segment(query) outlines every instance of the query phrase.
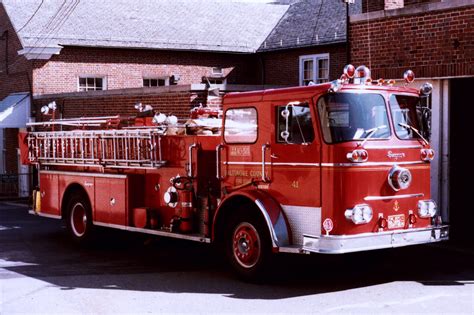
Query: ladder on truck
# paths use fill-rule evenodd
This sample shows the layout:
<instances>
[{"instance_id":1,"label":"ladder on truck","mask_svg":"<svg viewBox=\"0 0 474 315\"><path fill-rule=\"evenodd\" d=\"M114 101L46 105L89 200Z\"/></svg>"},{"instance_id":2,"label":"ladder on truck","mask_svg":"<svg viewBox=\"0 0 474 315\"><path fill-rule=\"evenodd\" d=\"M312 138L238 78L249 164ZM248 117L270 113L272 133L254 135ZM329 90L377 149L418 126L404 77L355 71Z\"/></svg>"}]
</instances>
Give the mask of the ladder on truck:
<instances>
[{"instance_id":1,"label":"ladder on truck","mask_svg":"<svg viewBox=\"0 0 474 315\"><path fill-rule=\"evenodd\" d=\"M29 152L28 158L31 163L42 165L88 166L92 167L154 169L163 166L166 162L162 160L161 139L163 132L158 129L118 129L116 130L84 130L62 131L48 131L30 132L27 137Z\"/></svg>"}]
</instances>

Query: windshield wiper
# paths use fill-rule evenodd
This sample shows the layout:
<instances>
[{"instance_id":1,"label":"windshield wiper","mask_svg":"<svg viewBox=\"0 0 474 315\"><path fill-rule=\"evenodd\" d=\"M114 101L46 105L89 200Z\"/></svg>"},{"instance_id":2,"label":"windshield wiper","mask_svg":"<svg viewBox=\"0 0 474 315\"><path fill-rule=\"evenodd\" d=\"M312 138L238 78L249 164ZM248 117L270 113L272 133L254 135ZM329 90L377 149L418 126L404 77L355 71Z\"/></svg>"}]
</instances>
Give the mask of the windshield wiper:
<instances>
[{"instance_id":1,"label":"windshield wiper","mask_svg":"<svg viewBox=\"0 0 474 315\"><path fill-rule=\"evenodd\" d=\"M367 136L363 141L364 142L359 143L359 145L357 146L363 147L366 142L379 130L382 129L387 128L387 125L380 125L380 126L366 130L364 131L369 134Z\"/></svg>"},{"instance_id":2,"label":"windshield wiper","mask_svg":"<svg viewBox=\"0 0 474 315\"><path fill-rule=\"evenodd\" d=\"M423 145L426 146L430 143L421 135L421 134L417 129L410 125L403 123L398 123L398 125L407 129L409 129L415 132L423 141Z\"/></svg>"}]
</instances>

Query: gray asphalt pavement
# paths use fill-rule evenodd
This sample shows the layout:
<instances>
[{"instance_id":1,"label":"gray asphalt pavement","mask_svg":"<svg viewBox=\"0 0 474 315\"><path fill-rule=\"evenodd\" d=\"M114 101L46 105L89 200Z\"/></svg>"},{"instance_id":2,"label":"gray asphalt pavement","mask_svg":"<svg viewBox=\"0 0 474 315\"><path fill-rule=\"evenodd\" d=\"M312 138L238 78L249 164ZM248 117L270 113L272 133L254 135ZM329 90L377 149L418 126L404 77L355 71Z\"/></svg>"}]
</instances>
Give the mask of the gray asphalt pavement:
<instances>
[{"instance_id":1,"label":"gray asphalt pavement","mask_svg":"<svg viewBox=\"0 0 474 315\"><path fill-rule=\"evenodd\" d=\"M0 202L0 314L33 313L53 314L158 313L188 313L199 314L246 313L273 314L277 313L376 314L396 313L401 314L474 314L474 255L468 251L455 251L443 246L420 246L389 250L331 256L314 255L306 256L280 255L274 265L275 278L270 282L262 285L243 283L234 277L219 254L207 245L175 240L152 238L146 236L110 230L100 231L99 240L90 248L80 248L70 241L62 222L28 215L26 206L9 202Z\"/></svg>"}]
</instances>

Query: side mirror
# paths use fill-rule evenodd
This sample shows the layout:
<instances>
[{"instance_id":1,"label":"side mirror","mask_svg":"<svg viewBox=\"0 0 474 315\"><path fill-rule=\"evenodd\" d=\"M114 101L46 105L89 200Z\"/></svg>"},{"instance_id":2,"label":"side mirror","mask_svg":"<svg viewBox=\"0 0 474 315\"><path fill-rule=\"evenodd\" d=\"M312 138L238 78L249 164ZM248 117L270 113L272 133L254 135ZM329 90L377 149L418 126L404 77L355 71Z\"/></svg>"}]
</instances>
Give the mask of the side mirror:
<instances>
[{"instance_id":1,"label":"side mirror","mask_svg":"<svg viewBox=\"0 0 474 315\"><path fill-rule=\"evenodd\" d=\"M290 142L288 141L290 134L289 127L290 111L290 107L293 112L293 106L295 106L300 104L302 103L298 101L294 101L288 103L285 108L281 113L281 115L284 119L285 117L285 130L280 133L280 136L284 139L286 143L290 144Z\"/></svg>"},{"instance_id":2,"label":"side mirror","mask_svg":"<svg viewBox=\"0 0 474 315\"><path fill-rule=\"evenodd\" d=\"M285 130L280 133L281 137L285 140L285 142L289 143L288 140L290 134L289 131L289 121L290 111L289 113L288 106L290 105L287 105L285 109L281 112L281 115L284 119L285 117Z\"/></svg>"}]
</instances>

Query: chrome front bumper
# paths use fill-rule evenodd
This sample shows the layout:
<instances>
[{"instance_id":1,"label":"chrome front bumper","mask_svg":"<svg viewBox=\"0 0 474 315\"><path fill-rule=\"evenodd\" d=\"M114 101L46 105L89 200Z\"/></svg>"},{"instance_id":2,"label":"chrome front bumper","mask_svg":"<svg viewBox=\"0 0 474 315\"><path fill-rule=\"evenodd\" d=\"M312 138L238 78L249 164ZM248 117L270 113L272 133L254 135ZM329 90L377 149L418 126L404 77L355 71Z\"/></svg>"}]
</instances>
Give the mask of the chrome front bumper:
<instances>
[{"instance_id":1,"label":"chrome front bumper","mask_svg":"<svg viewBox=\"0 0 474 315\"><path fill-rule=\"evenodd\" d=\"M373 233L368 233L353 235L324 235L318 236L304 235L302 252L310 252L334 254L354 252L388 248L392 248L412 245L430 243L448 240L449 236L449 225L443 225L426 228L393 231Z\"/></svg>"}]
</instances>

